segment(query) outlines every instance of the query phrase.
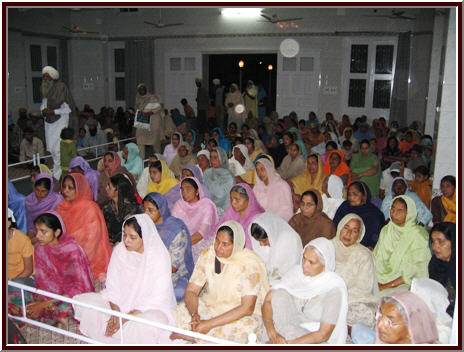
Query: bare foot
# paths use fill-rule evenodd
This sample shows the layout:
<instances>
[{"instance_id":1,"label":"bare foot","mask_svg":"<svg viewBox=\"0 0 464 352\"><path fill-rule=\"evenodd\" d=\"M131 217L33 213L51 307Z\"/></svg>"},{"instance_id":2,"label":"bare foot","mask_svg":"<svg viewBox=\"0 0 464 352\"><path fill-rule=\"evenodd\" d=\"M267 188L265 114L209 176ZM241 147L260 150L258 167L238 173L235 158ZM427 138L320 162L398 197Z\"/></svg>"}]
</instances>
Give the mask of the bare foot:
<instances>
[{"instance_id":1,"label":"bare foot","mask_svg":"<svg viewBox=\"0 0 464 352\"><path fill-rule=\"evenodd\" d=\"M196 343L196 339L193 338L188 336L173 332L170 336L170 339L173 340L177 339L181 339L194 343Z\"/></svg>"}]
</instances>

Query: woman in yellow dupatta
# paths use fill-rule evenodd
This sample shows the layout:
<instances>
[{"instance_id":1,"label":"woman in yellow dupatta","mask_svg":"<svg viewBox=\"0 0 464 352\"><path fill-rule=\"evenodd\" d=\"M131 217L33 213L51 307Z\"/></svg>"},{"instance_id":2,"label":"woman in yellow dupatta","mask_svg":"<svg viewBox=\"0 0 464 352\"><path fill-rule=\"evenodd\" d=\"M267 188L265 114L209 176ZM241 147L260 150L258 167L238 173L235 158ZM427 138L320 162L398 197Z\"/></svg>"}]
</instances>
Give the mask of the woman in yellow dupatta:
<instances>
[{"instance_id":1,"label":"woman in yellow dupatta","mask_svg":"<svg viewBox=\"0 0 464 352\"><path fill-rule=\"evenodd\" d=\"M293 186L293 192L298 195L300 195L307 190L311 188L316 189L322 194L322 187L326 174L324 173L322 161L319 155L315 154L308 155L305 171L299 175L291 179L290 182Z\"/></svg>"},{"instance_id":2,"label":"woman in yellow dupatta","mask_svg":"<svg viewBox=\"0 0 464 352\"><path fill-rule=\"evenodd\" d=\"M440 183L440 187L442 194L441 196L438 196L432 199L431 206L431 211L433 216L433 220L432 220L434 224L441 222L449 222L456 223L456 178L451 175L443 177Z\"/></svg>"},{"instance_id":3,"label":"woman in yellow dupatta","mask_svg":"<svg viewBox=\"0 0 464 352\"><path fill-rule=\"evenodd\" d=\"M159 160L149 166L150 180L148 187L147 194L153 192L157 192L164 195L173 187L180 182L174 177L172 172L169 168L165 161Z\"/></svg>"}]
</instances>

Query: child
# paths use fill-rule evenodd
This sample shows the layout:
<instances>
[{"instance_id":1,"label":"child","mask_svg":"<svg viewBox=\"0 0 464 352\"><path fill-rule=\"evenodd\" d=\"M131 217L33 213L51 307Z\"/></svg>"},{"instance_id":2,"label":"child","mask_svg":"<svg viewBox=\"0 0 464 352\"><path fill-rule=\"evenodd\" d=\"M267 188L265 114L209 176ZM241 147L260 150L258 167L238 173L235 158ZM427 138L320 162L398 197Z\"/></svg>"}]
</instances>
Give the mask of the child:
<instances>
[{"instance_id":1,"label":"child","mask_svg":"<svg viewBox=\"0 0 464 352\"><path fill-rule=\"evenodd\" d=\"M60 152L61 168L64 174L68 171L69 164L72 159L78 155L77 153L76 144L73 142L74 130L73 128L67 127L62 130L60 137L61 138L60 145Z\"/></svg>"},{"instance_id":2,"label":"child","mask_svg":"<svg viewBox=\"0 0 464 352\"><path fill-rule=\"evenodd\" d=\"M351 160L353 151L352 148L352 142L349 140L344 140L342 144L342 150L345 156L344 158L347 165L349 165Z\"/></svg>"},{"instance_id":3,"label":"child","mask_svg":"<svg viewBox=\"0 0 464 352\"><path fill-rule=\"evenodd\" d=\"M414 170L415 180L408 181L411 187L411 191L416 193L425 205L430 208L432 196L432 180L429 179L430 176L429 171L425 166L421 165Z\"/></svg>"}]
</instances>

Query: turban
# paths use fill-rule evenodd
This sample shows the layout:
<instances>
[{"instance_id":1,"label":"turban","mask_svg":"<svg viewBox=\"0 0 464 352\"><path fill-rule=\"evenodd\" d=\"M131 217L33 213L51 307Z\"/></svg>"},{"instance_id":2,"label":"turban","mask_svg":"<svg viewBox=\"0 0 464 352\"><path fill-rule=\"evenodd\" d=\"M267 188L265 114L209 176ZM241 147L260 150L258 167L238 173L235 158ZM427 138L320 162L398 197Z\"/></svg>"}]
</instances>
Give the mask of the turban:
<instances>
[{"instance_id":1,"label":"turban","mask_svg":"<svg viewBox=\"0 0 464 352\"><path fill-rule=\"evenodd\" d=\"M197 159L200 155L204 155L209 161L210 159L210 152L208 150L204 149L204 150L199 151L197 155Z\"/></svg>"},{"instance_id":2,"label":"turban","mask_svg":"<svg viewBox=\"0 0 464 352\"><path fill-rule=\"evenodd\" d=\"M53 80L58 80L59 78L59 73L56 69L51 66L45 66L42 70L42 75L47 73Z\"/></svg>"},{"instance_id":3,"label":"turban","mask_svg":"<svg viewBox=\"0 0 464 352\"><path fill-rule=\"evenodd\" d=\"M220 83L220 79L216 78L212 80L213 84L215 85L219 85Z\"/></svg>"}]
</instances>

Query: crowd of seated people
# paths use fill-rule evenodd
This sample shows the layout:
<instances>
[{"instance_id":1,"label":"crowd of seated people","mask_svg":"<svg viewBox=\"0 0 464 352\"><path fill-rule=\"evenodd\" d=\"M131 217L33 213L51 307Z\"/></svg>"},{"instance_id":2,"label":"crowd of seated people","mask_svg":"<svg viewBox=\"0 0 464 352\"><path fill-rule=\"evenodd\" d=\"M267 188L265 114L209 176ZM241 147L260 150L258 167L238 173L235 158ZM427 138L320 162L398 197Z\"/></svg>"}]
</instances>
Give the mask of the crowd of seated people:
<instances>
[{"instance_id":1,"label":"crowd of seated people","mask_svg":"<svg viewBox=\"0 0 464 352\"><path fill-rule=\"evenodd\" d=\"M177 109L178 130L164 131L163 150L152 150L143 161L138 143L130 142L104 152L95 170L80 154L73 157L59 181L44 164L31 169L32 194L23 195L8 183L8 279L100 307L238 343L247 343L249 334L255 333L258 343L338 344L355 343L401 344L448 343L456 299L456 177L449 175L440 180L440 194L432 194L433 173L429 164L435 148L430 136L422 136L417 124L403 129L380 118L369 122L365 115L352 122L346 114L338 122L331 112L319 120L314 112L300 121L294 112L280 119L274 111L263 117L235 113L234 106L243 101L234 88L228 98L229 124L226 129L209 121L211 129L201 133ZM120 325L119 318L29 293L25 300L27 316L65 329L71 316L79 322L80 333L104 343L118 343L121 332L127 344L201 343L206 341L124 319ZM130 110L103 108L97 116L88 106L81 117L86 135L95 124L109 136L134 136ZM21 315L22 300L17 290L8 288L8 309L11 314ZM432 305L430 295L441 302Z\"/></svg>"}]
</instances>

